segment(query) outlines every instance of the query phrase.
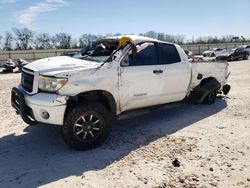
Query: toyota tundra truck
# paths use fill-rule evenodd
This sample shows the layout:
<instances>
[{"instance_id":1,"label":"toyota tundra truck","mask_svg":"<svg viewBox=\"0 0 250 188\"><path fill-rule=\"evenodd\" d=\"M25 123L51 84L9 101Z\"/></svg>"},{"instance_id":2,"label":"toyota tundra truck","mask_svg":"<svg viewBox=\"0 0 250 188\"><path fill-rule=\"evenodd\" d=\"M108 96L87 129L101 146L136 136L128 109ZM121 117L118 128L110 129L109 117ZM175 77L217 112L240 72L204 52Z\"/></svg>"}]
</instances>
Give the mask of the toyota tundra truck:
<instances>
[{"instance_id":1,"label":"toyota tundra truck","mask_svg":"<svg viewBox=\"0 0 250 188\"><path fill-rule=\"evenodd\" d=\"M157 105L176 102L188 97L197 103L213 104L218 93L227 95L231 87L226 83L229 75L227 62L189 62L187 56L182 48L178 45L140 36L121 36L105 38L94 42L72 57L62 56L48 58L35 61L25 66L22 70L21 81L20 85L12 89L11 98L11 103L17 113L22 117L23 121L30 125L41 123L61 125L63 137L66 143L71 147L78 150L85 150L93 148L103 143L108 136L115 119L120 114L130 110Z\"/></svg>"}]
</instances>

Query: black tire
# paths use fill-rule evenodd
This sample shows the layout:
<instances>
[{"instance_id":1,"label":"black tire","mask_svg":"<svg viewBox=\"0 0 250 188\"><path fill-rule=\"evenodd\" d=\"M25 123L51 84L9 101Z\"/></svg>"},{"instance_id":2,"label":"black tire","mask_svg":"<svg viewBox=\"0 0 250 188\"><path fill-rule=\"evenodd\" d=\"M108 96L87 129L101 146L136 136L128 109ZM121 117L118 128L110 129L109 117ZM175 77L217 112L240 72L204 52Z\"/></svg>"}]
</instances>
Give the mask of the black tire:
<instances>
[{"instance_id":1,"label":"black tire","mask_svg":"<svg viewBox=\"0 0 250 188\"><path fill-rule=\"evenodd\" d=\"M5 73L13 73L13 69L3 69L2 72Z\"/></svg>"},{"instance_id":2,"label":"black tire","mask_svg":"<svg viewBox=\"0 0 250 188\"><path fill-rule=\"evenodd\" d=\"M102 105L98 103L80 103L79 105L69 109L67 115L66 113L65 122L62 129L64 141L72 148L78 150L87 150L92 149L98 146L104 142L107 138L111 130L112 124L112 114L108 112L106 108Z\"/></svg>"},{"instance_id":3,"label":"black tire","mask_svg":"<svg viewBox=\"0 0 250 188\"><path fill-rule=\"evenodd\" d=\"M249 54L246 53L244 59L247 60L249 59Z\"/></svg>"},{"instance_id":4,"label":"black tire","mask_svg":"<svg viewBox=\"0 0 250 188\"><path fill-rule=\"evenodd\" d=\"M230 61L234 61L234 57L233 56L229 56L228 59Z\"/></svg>"},{"instance_id":5,"label":"black tire","mask_svg":"<svg viewBox=\"0 0 250 188\"><path fill-rule=\"evenodd\" d=\"M216 101L217 94L217 90L213 89L215 90L211 90L206 97L203 102L205 104L211 105L212 104Z\"/></svg>"}]
</instances>

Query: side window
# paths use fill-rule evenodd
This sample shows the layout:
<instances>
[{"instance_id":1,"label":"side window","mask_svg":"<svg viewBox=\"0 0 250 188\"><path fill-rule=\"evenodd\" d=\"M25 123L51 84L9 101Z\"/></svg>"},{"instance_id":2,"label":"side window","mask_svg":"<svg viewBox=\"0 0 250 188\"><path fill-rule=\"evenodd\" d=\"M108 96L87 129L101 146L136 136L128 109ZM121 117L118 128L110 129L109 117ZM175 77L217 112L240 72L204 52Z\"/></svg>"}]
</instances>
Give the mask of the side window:
<instances>
[{"instance_id":1,"label":"side window","mask_svg":"<svg viewBox=\"0 0 250 188\"><path fill-rule=\"evenodd\" d=\"M137 53L134 55L130 55L129 58L129 65L132 66L152 65L156 65L157 63L157 46L153 43L146 42L136 46L137 48Z\"/></svg>"},{"instance_id":2,"label":"side window","mask_svg":"<svg viewBox=\"0 0 250 188\"><path fill-rule=\"evenodd\" d=\"M169 44L159 43L159 64L169 64L176 63L181 61L179 54L175 46L171 44Z\"/></svg>"},{"instance_id":3,"label":"side window","mask_svg":"<svg viewBox=\"0 0 250 188\"><path fill-rule=\"evenodd\" d=\"M250 46L247 46L246 49L250 49Z\"/></svg>"}]
</instances>

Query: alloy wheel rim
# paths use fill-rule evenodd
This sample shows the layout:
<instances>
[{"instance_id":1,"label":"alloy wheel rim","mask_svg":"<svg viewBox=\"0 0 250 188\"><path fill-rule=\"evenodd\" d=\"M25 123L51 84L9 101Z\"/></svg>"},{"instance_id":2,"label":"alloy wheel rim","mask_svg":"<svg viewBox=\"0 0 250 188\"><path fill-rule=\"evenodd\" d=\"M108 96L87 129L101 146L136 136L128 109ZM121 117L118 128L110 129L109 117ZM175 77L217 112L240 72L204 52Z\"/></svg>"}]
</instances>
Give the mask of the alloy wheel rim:
<instances>
[{"instance_id":1,"label":"alloy wheel rim","mask_svg":"<svg viewBox=\"0 0 250 188\"><path fill-rule=\"evenodd\" d=\"M75 137L79 140L83 142L90 142L96 140L100 135L103 127L103 123L102 119L99 114L91 113L86 113L77 119L77 120L74 125L73 129Z\"/></svg>"}]
</instances>

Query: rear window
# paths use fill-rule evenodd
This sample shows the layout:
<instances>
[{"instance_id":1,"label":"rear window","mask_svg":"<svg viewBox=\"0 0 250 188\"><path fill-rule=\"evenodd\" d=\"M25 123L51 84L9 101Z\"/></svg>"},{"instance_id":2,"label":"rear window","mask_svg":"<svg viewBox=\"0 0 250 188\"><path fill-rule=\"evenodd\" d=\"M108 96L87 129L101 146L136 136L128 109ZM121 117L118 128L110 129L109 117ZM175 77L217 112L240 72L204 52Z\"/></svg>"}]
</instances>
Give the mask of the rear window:
<instances>
[{"instance_id":1,"label":"rear window","mask_svg":"<svg viewBox=\"0 0 250 188\"><path fill-rule=\"evenodd\" d=\"M175 46L171 44L169 44L159 43L159 64L169 64L176 63L181 61L179 54Z\"/></svg>"}]
</instances>

